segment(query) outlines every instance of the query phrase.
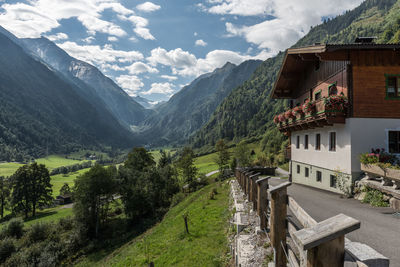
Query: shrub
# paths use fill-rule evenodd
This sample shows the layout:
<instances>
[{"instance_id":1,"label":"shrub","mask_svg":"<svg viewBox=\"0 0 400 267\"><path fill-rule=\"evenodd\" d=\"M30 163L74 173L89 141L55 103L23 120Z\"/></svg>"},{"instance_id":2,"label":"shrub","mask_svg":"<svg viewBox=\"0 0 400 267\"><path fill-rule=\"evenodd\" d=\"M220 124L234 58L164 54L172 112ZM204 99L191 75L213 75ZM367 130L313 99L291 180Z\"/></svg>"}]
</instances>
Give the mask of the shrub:
<instances>
[{"instance_id":1,"label":"shrub","mask_svg":"<svg viewBox=\"0 0 400 267\"><path fill-rule=\"evenodd\" d=\"M389 205L389 203L384 200L384 196L383 193L377 190L368 188L365 196L363 200L361 201L364 203L368 203L373 206L378 207L388 207Z\"/></svg>"},{"instance_id":2,"label":"shrub","mask_svg":"<svg viewBox=\"0 0 400 267\"><path fill-rule=\"evenodd\" d=\"M50 231L50 229L51 225L46 223L40 223L40 222L32 225L27 234L27 238L28 242L33 243L41 241L43 241L47 238Z\"/></svg>"},{"instance_id":3,"label":"shrub","mask_svg":"<svg viewBox=\"0 0 400 267\"><path fill-rule=\"evenodd\" d=\"M173 196L171 200L171 207L173 207L180 203L185 197L185 194L181 192L178 193L174 195Z\"/></svg>"},{"instance_id":4,"label":"shrub","mask_svg":"<svg viewBox=\"0 0 400 267\"><path fill-rule=\"evenodd\" d=\"M15 252L16 251L15 244L15 240L12 238L6 238L0 241L0 262L4 262L7 258L11 256L11 254Z\"/></svg>"},{"instance_id":5,"label":"shrub","mask_svg":"<svg viewBox=\"0 0 400 267\"><path fill-rule=\"evenodd\" d=\"M12 219L11 219L6 227L7 236L12 237L20 238L23 234L23 230L24 226L22 219L18 218L14 218Z\"/></svg>"},{"instance_id":6,"label":"shrub","mask_svg":"<svg viewBox=\"0 0 400 267\"><path fill-rule=\"evenodd\" d=\"M69 217L60 218L58 222L58 224L61 229L61 230L66 231L72 230L74 225L74 220L71 216L67 216Z\"/></svg>"}]
</instances>

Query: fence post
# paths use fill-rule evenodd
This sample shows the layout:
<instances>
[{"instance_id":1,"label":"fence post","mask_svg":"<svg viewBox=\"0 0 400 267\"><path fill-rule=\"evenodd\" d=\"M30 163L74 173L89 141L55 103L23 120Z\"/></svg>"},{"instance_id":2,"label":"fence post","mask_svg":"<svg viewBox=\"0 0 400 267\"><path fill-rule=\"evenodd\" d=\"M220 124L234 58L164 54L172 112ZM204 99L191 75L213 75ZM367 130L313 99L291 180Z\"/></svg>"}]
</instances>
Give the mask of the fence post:
<instances>
[{"instance_id":1,"label":"fence post","mask_svg":"<svg viewBox=\"0 0 400 267\"><path fill-rule=\"evenodd\" d=\"M257 209L257 190L256 181L261 173L257 173L255 174L254 174L249 177L250 181L250 201L252 201L253 205L253 210L256 211Z\"/></svg>"},{"instance_id":2,"label":"fence post","mask_svg":"<svg viewBox=\"0 0 400 267\"><path fill-rule=\"evenodd\" d=\"M343 267L345 251L345 241L344 236L348 233L360 228L360 222L357 220L343 214L339 214L321 222L310 228L305 228L296 232L294 232L293 237L294 240L305 253L306 263L303 264L308 267L320 266Z\"/></svg>"},{"instance_id":3,"label":"fence post","mask_svg":"<svg viewBox=\"0 0 400 267\"><path fill-rule=\"evenodd\" d=\"M245 173L245 193L247 197L247 200L250 201L251 201L250 198L250 174L251 176L253 172L249 171Z\"/></svg>"},{"instance_id":4,"label":"fence post","mask_svg":"<svg viewBox=\"0 0 400 267\"><path fill-rule=\"evenodd\" d=\"M286 258L285 251L287 247L286 244L286 238L287 226L286 222L287 212L287 187L291 185L291 182L286 182L274 187L271 187L268 191L270 195L271 203L270 228L270 237L272 245L274 249L274 258L276 267L281 267L286 266L287 261Z\"/></svg>"},{"instance_id":5,"label":"fence post","mask_svg":"<svg viewBox=\"0 0 400 267\"><path fill-rule=\"evenodd\" d=\"M271 178L269 177L265 177L267 178L262 178L256 181L257 187L257 213L260 218L260 229L266 229L267 225L267 220L266 216L268 209L269 204L268 197L268 193L267 191L269 186L267 181Z\"/></svg>"}]
</instances>

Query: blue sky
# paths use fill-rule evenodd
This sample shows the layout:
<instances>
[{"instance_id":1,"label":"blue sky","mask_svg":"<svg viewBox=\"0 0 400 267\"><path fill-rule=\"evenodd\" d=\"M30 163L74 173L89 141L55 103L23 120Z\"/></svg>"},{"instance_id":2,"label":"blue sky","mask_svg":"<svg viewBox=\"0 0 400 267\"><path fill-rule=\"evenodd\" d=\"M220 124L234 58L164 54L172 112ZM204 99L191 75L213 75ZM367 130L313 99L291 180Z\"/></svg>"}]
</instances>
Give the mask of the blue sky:
<instances>
[{"instance_id":1,"label":"blue sky","mask_svg":"<svg viewBox=\"0 0 400 267\"><path fill-rule=\"evenodd\" d=\"M287 48L307 33L311 26L319 24L324 17L333 17L359 5L362 0L225 0L156 0L149 2L145 1L113 0L41 0L17 1L0 0L0 25L10 31L18 37L33 38L44 36L52 40L71 55L94 65L119 84L129 95L139 95L154 101L165 100L198 76L222 66L228 61L237 64L249 59L266 59Z\"/></svg>"}]
</instances>

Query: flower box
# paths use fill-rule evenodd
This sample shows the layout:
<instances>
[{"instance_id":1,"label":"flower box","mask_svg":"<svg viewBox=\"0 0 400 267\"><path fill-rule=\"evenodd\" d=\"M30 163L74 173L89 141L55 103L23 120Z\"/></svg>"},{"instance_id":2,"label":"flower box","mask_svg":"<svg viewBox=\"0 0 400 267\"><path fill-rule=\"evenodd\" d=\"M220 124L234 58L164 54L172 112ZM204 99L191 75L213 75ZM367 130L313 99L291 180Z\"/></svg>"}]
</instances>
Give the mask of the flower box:
<instances>
[{"instance_id":1,"label":"flower box","mask_svg":"<svg viewBox=\"0 0 400 267\"><path fill-rule=\"evenodd\" d=\"M399 169L395 169L389 168L387 169L386 170L386 177L387 177L394 180L400 181L400 171Z\"/></svg>"},{"instance_id":2,"label":"flower box","mask_svg":"<svg viewBox=\"0 0 400 267\"><path fill-rule=\"evenodd\" d=\"M381 176L381 177L385 176L385 172L382 168L377 165L373 164L365 164L361 163L361 170L367 173L372 174L376 176Z\"/></svg>"}]
</instances>

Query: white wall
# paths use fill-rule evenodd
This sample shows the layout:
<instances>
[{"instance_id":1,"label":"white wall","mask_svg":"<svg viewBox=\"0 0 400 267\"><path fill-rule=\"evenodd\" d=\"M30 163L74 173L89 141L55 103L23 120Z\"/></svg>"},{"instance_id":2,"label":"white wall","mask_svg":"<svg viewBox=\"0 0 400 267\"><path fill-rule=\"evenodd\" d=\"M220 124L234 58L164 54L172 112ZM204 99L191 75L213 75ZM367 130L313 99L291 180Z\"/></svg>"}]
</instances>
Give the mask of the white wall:
<instances>
[{"instance_id":1,"label":"white wall","mask_svg":"<svg viewBox=\"0 0 400 267\"><path fill-rule=\"evenodd\" d=\"M292 132L291 137L291 142L292 160L308 164L317 166L331 170L335 170L340 169L343 173L352 174L362 171L360 169L359 155L362 153L370 152L371 148L385 148L388 152L388 130L400 130L400 119L359 118L347 118L345 124L336 124L333 126L318 128L308 130ZM336 152L329 151L329 132L336 131ZM315 151L315 134L321 133L321 151ZM309 134L309 146L308 150L304 150L304 135ZM296 149L296 135L300 135L300 148Z\"/></svg>"},{"instance_id":2,"label":"white wall","mask_svg":"<svg viewBox=\"0 0 400 267\"><path fill-rule=\"evenodd\" d=\"M384 148L387 152L389 151L388 144L388 130L396 130L400 131L400 119L390 119L368 118L350 118L345 121L347 126L351 132L352 148L352 161L351 163L353 172L357 172L361 171L360 168L359 155L363 153L370 152L372 148Z\"/></svg>"},{"instance_id":3,"label":"white wall","mask_svg":"<svg viewBox=\"0 0 400 267\"><path fill-rule=\"evenodd\" d=\"M347 124L336 124L333 126L324 127L301 131L292 132L291 137L291 142L292 160L313 165L332 170L336 170L340 169L343 173L351 174L351 148L350 144L351 136ZM336 132L336 151L329 151L329 133L333 131ZM315 150L315 137L317 133L321 133L321 150ZM304 150L304 138L305 134L309 134L309 143L308 150ZM298 134L300 137L300 148L296 150L296 140Z\"/></svg>"}]
</instances>

